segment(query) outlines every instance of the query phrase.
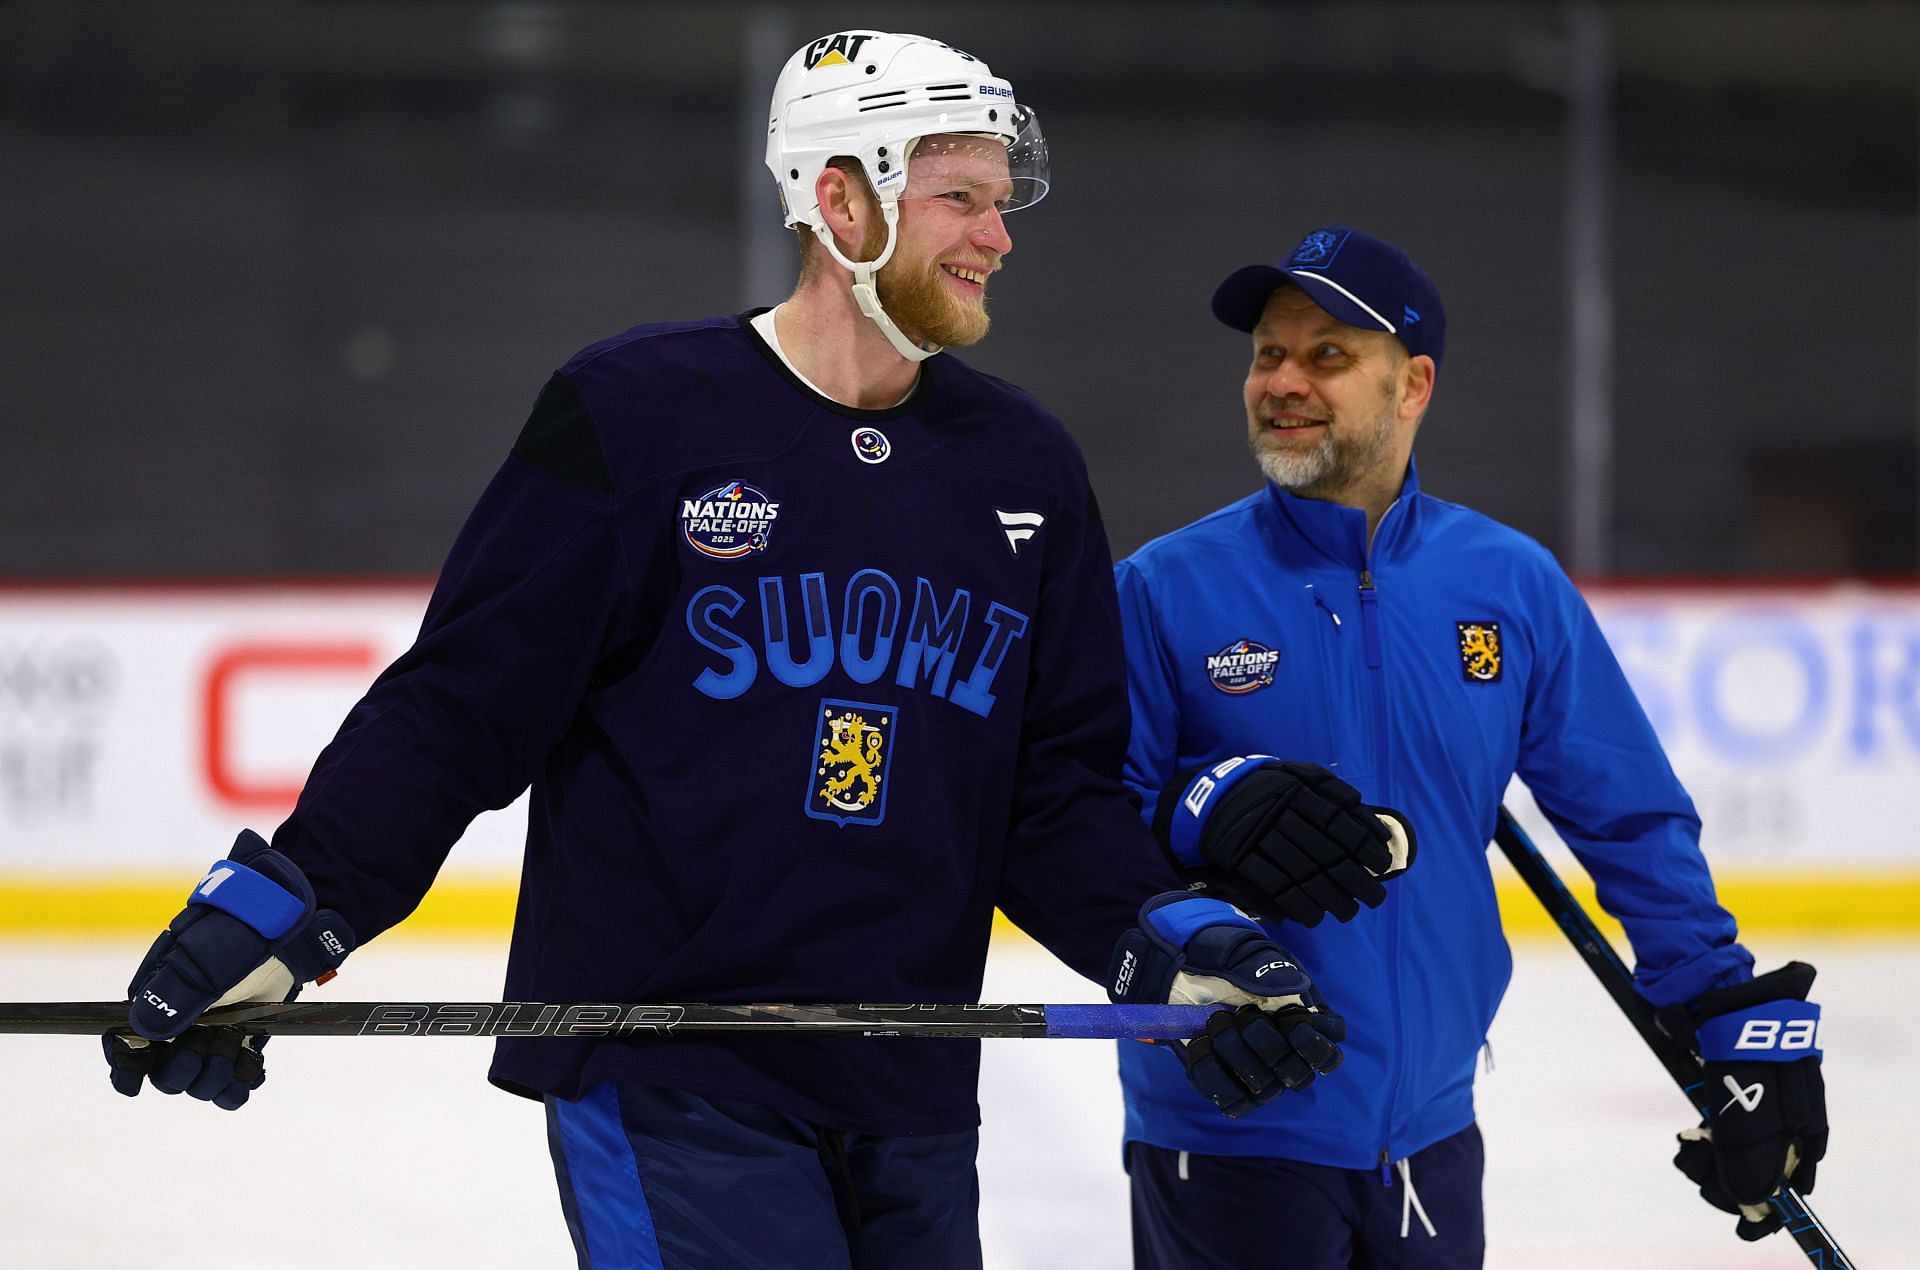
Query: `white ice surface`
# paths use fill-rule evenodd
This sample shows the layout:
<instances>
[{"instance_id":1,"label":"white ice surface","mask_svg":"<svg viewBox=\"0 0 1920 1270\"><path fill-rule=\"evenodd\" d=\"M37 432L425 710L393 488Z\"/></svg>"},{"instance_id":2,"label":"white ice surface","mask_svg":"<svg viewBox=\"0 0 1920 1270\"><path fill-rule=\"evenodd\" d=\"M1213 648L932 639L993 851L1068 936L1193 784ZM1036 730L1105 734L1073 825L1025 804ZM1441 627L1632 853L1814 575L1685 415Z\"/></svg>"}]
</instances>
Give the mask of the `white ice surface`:
<instances>
[{"instance_id":1,"label":"white ice surface","mask_svg":"<svg viewBox=\"0 0 1920 1270\"><path fill-rule=\"evenodd\" d=\"M131 1101L112 1093L93 1038L0 1036L0 1266L10 1270L407 1267L564 1268L574 1265L554 1190L539 1107L484 1084L490 1044L466 1039L279 1039L269 1051L269 1083L240 1114L149 1092ZM1488 1146L1489 1267L1537 1270L1763 1270L1807 1265L1784 1235L1750 1246L1733 1239L1730 1219L1703 1206L1668 1162L1686 1107L1567 947L1539 942L1518 948L1515 982L1493 1031L1496 1071L1479 1082L1480 1115ZM986 1264L995 1270L1126 1267L1128 1258L1126 1183L1119 1164L1119 1110L1111 1047L1099 1042L987 1041L980 1172ZM1904 990L1920 980L1920 944L1830 943L1757 948L1764 968L1796 955L1820 966L1834 1144L1812 1201L1858 1266L1880 1270L1920 1265L1902 1206L1912 1200L1920 1094L1908 1057L1920 1051L1920 1020ZM364 950L324 993L337 999L492 999L499 993L501 950L389 939ZM144 945L0 941L0 1000L102 999L117 996ZM1016 948L995 953L984 999L1004 1001L1095 1001L1098 990L1040 955Z\"/></svg>"}]
</instances>

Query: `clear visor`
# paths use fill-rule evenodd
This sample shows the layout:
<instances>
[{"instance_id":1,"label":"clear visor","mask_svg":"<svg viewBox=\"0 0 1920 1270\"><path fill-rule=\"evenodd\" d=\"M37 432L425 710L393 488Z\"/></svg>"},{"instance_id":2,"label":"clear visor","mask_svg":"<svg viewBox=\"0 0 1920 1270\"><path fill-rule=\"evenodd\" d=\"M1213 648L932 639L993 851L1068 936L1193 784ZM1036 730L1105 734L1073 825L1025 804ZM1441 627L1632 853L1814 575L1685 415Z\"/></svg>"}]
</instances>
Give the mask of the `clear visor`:
<instances>
[{"instance_id":1,"label":"clear visor","mask_svg":"<svg viewBox=\"0 0 1920 1270\"><path fill-rule=\"evenodd\" d=\"M903 199L936 199L951 202L969 212L980 213L991 205L1003 213L1030 206L1045 197L1050 187L1050 169L1047 145L1034 112L1017 106L1011 107L1017 135L1010 145L997 136L974 134L938 134L917 138L910 155Z\"/></svg>"}]
</instances>

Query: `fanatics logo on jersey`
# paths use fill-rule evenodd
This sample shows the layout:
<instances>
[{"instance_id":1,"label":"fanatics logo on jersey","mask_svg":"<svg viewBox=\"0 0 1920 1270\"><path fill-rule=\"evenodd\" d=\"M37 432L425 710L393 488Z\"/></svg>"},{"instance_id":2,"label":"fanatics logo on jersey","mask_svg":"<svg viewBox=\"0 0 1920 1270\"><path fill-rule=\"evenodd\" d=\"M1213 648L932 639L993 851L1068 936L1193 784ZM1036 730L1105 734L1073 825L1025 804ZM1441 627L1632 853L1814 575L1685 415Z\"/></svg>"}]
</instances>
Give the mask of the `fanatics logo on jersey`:
<instances>
[{"instance_id":1,"label":"fanatics logo on jersey","mask_svg":"<svg viewBox=\"0 0 1920 1270\"><path fill-rule=\"evenodd\" d=\"M878 825L884 819L888 776L893 750L893 732L899 714L896 707L824 698L818 710L806 813L810 817L832 821L843 827L850 824Z\"/></svg>"},{"instance_id":2,"label":"fanatics logo on jersey","mask_svg":"<svg viewBox=\"0 0 1920 1270\"><path fill-rule=\"evenodd\" d=\"M1205 658L1205 668L1209 680L1215 688L1230 695L1243 695L1274 684L1274 669L1281 657L1280 651L1254 641L1242 639Z\"/></svg>"},{"instance_id":3,"label":"fanatics logo on jersey","mask_svg":"<svg viewBox=\"0 0 1920 1270\"><path fill-rule=\"evenodd\" d=\"M1045 516L1039 511L1014 511L995 509L995 513L1010 549L1015 557L1019 557L1021 545L1031 539L1044 524Z\"/></svg>"},{"instance_id":4,"label":"fanatics logo on jersey","mask_svg":"<svg viewBox=\"0 0 1920 1270\"><path fill-rule=\"evenodd\" d=\"M1488 621L1456 622L1460 655L1465 678L1471 682L1498 682L1502 677L1503 656L1499 623Z\"/></svg>"},{"instance_id":5,"label":"fanatics logo on jersey","mask_svg":"<svg viewBox=\"0 0 1920 1270\"><path fill-rule=\"evenodd\" d=\"M856 455L863 463L876 464L884 462L890 455L891 451L890 440L875 427L862 427L852 432L850 440Z\"/></svg>"},{"instance_id":6,"label":"fanatics logo on jersey","mask_svg":"<svg viewBox=\"0 0 1920 1270\"><path fill-rule=\"evenodd\" d=\"M737 481L721 485L695 498L683 498L680 516L684 536L689 545L702 554L717 559L734 559L765 550L782 505L755 487Z\"/></svg>"}]
</instances>

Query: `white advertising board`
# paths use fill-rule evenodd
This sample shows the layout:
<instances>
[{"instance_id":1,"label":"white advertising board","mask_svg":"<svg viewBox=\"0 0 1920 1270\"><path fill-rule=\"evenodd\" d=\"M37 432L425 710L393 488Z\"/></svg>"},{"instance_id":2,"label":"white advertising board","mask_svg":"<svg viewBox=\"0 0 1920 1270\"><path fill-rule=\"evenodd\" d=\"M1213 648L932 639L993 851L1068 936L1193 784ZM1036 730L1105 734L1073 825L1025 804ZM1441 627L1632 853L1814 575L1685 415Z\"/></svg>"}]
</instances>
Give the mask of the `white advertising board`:
<instances>
[{"instance_id":1,"label":"white advertising board","mask_svg":"<svg viewBox=\"0 0 1920 1270\"><path fill-rule=\"evenodd\" d=\"M161 872L201 866L244 826L269 832L287 813L315 755L376 673L411 643L429 590L425 583L363 585L0 588L0 871L74 873ZM1601 587L1588 592L1609 638L1702 812L1716 870L1920 866L1914 826L1920 823L1920 589L1834 584L1798 587ZM477 820L449 862L450 869L498 872L518 865L525 805Z\"/></svg>"},{"instance_id":2,"label":"white advertising board","mask_svg":"<svg viewBox=\"0 0 1920 1270\"><path fill-rule=\"evenodd\" d=\"M395 585L0 590L0 870L76 873L189 870L222 853L243 826L269 834L290 809L314 759L374 677L414 639L429 591L424 582ZM524 803L478 819L456 851L454 868L477 864L496 872L518 866L524 829Z\"/></svg>"}]
</instances>

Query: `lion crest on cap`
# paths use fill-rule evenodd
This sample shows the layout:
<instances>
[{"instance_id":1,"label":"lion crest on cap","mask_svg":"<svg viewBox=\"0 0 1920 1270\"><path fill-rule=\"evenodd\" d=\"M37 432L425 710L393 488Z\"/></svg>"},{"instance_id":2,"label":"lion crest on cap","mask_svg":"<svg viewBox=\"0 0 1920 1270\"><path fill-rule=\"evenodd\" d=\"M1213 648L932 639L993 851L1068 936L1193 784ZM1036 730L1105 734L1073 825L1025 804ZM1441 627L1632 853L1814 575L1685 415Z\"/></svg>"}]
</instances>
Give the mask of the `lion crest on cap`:
<instances>
[{"instance_id":1,"label":"lion crest on cap","mask_svg":"<svg viewBox=\"0 0 1920 1270\"><path fill-rule=\"evenodd\" d=\"M1288 263L1307 266L1328 264L1342 245L1347 235L1334 229L1320 229L1308 234L1296 248Z\"/></svg>"}]
</instances>

